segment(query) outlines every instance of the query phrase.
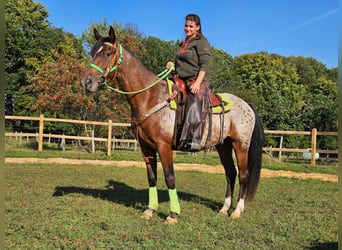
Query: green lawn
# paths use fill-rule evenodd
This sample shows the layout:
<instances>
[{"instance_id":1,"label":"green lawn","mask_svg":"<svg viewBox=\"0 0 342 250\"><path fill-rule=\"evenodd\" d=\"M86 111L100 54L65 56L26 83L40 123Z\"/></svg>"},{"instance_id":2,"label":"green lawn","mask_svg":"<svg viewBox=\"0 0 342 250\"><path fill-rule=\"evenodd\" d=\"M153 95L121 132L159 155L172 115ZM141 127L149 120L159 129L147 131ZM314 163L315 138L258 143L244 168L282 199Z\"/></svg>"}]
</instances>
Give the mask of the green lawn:
<instances>
[{"instance_id":1,"label":"green lawn","mask_svg":"<svg viewBox=\"0 0 342 250\"><path fill-rule=\"evenodd\" d=\"M238 220L232 220L225 216L218 216L217 212L222 204L225 191L225 179L223 175L184 171L176 171L177 189L179 193L182 210L176 225L164 225L163 222L169 211L168 197L163 175L159 169L159 197L160 205L158 213L149 221L139 218L147 203L147 181L145 169L132 167L122 168L103 166L84 166L53 164L6 164L5 169L6 178L5 199L5 237L6 249L221 249L337 249L338 225L337 221L338 201L338 184L334 182L327 182L316 180L303 180L283 178L262 178L254 201L246 203L246 210Z\"/></svg>"}]
</instances>

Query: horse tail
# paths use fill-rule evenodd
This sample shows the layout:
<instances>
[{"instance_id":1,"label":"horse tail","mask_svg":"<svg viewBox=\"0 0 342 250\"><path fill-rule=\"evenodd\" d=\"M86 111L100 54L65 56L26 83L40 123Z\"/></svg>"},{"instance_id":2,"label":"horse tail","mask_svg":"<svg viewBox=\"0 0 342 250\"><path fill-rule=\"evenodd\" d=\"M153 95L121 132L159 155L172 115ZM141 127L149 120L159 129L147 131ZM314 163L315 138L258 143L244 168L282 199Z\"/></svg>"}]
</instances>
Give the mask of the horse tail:
<instances>
[{"instance_id":1,"label":"horse tail","mask_svg":"<svg viewBox=\"0 0 342 250\"><path fill-rule=\"evenodd\" d=\"M255 123L249 148L248 153L248 163L249 179L247 187L247 191L246 196L247 200L252 200L255 195L259 181L262 164L262 148L264 144L265 140L264 133L262 125L260 118L252 106L250 105L254 112L255 116Z\"/></svg>"}]
</instances>

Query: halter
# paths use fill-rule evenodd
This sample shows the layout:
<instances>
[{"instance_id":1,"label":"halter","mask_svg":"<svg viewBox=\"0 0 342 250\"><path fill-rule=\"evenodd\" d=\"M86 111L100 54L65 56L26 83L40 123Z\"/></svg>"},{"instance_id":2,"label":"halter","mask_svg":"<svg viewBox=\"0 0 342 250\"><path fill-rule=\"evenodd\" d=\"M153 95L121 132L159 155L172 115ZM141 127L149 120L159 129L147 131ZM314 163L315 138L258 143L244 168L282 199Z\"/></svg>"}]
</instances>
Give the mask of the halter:
<instances>
[{"instance_id":1,"label":"halter","mask_svg":"<svg viewBox=\"0 0 342 250\"><path fill-rule=\"evenodd\" d=\"M159 77L157 80L146 87L140 90L128 92L120 90L121 89L114 88L108 85L107 78L108 74L114 71L115 71L114 77L112 78L115 78L119 76L119 67L123 61L123 57L122 48L121 44L113 44L106 42L104 42L104 44L115 48L115 47L119 46L119 56L117 56L118 49L116 52L109 62L106 68L106 70L104 70L98 66L92 63L89 64L89 66L97 70L101 75L104 79L104 85L109 89L121 94L135 94L143 92L154 86L164 79L168 77L170 73L174 70L174 64L173 64L167 69L166 69L157 76ZM117 63L113 64L110 62L114 62L117 57L118 57Z\"/></svg>"},{"instance_id":2,"label":"halter","mask_svg":"<svg viewBox=\"0 0 342 250\"><path fill-rule=\"evenodd\" d=\"M112 44L108 42L104 42L104 44L115 48L116 50L116 52L111 59L107 65L105 70L104 70L98 66L92 63L89 64L89 66L97 70L101 75L104 79L104 84L108 87L107 81L107 77L110 73L114 72L114 77L112 78L116 78L118 75L119 67L121 64L123 59L122 48L121 44ZM114 64L115 59L117 59L117 60ZM119 45L119 51L117 48Z\"/></svg>"}]
</instances>

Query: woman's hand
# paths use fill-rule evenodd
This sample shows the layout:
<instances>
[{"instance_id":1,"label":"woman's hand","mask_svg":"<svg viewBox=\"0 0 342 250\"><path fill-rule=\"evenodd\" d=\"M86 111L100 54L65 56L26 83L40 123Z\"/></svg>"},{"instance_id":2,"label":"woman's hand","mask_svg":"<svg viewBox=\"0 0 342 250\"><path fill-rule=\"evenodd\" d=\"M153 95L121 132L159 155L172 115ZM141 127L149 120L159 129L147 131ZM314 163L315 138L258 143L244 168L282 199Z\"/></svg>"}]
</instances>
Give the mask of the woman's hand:
<instances>
[{"instance_id":1,"label":"woman's hand","mask_svg":"<svg viewBox=\"0 0 342 250\"><path fill-rule=\"evenodd\" d=\"M197 80L189 87L191 92L194 94L198 93L200 89L201 82L200 82Z\"/></svg>"},{"instance_id":2,"label":"woman's hand","mask_svg":"<svg viewBox=\"0 0 342 250\"><path fill-rule=\"evenodd\" d=\"M174 69L174 63L170 61L169 60L166 64L166 68L168 69L172 67L173 71Z\"/></svg>"},{"instance_id":3,"label":"woman's hand","mask_svg":"<svg viewBox=\"0 0 342 250\"><path fill-rule=\"evenodd\" d=\"M189 87L191 92L194 94L198 93L200 91L200 87L202 82L204 78L206 73L205 72L201 70L198 75L195 82Z\"/></svg>"}]
</instances>

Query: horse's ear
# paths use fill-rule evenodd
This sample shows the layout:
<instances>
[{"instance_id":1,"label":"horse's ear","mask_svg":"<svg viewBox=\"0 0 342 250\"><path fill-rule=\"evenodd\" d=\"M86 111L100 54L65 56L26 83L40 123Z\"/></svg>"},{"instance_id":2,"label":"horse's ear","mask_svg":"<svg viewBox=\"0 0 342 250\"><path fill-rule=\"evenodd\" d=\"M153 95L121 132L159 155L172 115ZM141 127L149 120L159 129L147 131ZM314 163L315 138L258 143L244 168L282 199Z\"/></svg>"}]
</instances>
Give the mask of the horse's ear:
<instances>
[{"instance_id":1,"label":"horse's ear","mask_svg":"<svg viewBox=\"0 0 342 250\"><path fill-rule=\"evenodd\" d=\"M116 37L114 29L111 25L109 31L109 37L112 43L114 44L116 40Z\"/></svg>"},{"instance_id":2,"label":"horse's ear","mask_svg":"<svg viewBox=\"0 0 342 250\"><path fill-rule=\"evenodd\" d=\"M94 35L96 40L98 40L102 38L103 38L96 29L95 27L94 29Z\"/></svg>"}]
</instances>

